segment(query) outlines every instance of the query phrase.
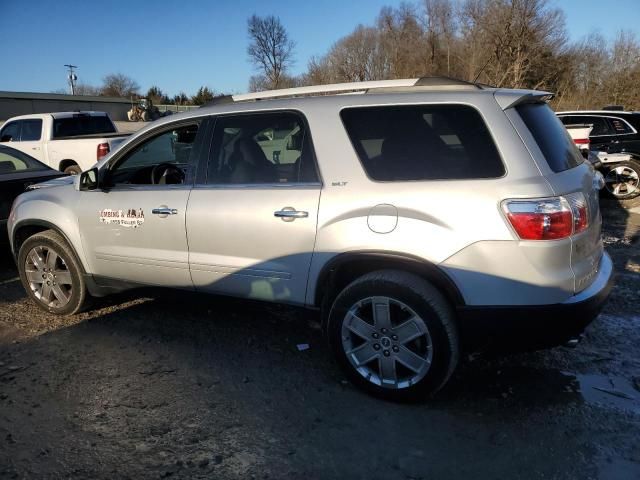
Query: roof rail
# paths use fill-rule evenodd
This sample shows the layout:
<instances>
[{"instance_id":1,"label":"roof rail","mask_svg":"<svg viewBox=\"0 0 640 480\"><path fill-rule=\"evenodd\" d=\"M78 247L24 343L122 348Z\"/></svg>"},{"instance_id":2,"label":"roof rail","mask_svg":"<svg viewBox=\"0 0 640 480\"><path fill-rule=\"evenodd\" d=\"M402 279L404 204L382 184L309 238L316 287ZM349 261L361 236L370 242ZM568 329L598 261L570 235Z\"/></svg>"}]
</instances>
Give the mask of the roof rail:
<instances>
[{"instance_id":1,"label":"roof rail","mask_svg":"<svg viewBox=\"0 0 640 480\"><path fill-rule=\"evenodd\" d=\"M311 96L346 93L401 92L423 91L450 89L478 89L482 87L472 83L446 77L419 77L421 78L354 82L300 87L258 92L231 96L234 102L251 101L288 97Z\"/></svg>"}]
</instances>

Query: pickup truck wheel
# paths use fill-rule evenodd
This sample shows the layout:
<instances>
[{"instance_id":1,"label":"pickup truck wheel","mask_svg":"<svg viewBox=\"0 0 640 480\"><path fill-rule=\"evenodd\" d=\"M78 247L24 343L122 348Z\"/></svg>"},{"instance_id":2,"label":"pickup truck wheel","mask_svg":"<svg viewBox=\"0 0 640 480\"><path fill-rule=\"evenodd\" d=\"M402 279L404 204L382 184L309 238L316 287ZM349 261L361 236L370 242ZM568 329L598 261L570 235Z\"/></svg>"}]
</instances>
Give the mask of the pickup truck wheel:
<instances>
[{"instance_id":1,"label":"pickup truck wheel","mask_svg":"<svg viewBox=\"0 0 640 480\"><path fill-rule=\"evenodd\" d=\"M18 265L21 281L29 296L39 307L48 312L60 315L70 315L80 312L87 304L89 297L83 277L82 269L79 262L71 248L59 234L51 229L36 234L28 238L20 248L18 256Z\"/></svg>"},{"instance_id":2,"label":"pickup truck wheel","mask_svg":"<svg viewBox=\"0 0 640 480\"><path fill-rule=\"evenodd\" d=\"M447 301L437 289L418 276L401 271L385 270L367 274L359 278L345 288L337 297L329 314L327 332L330 346L348 377L357 386L377 396L392 400L405 401L419 400L435 393L446 383L456 367L459 353L459 340L453 312Z\"/></svg>"},{"instance_id":3,"label":"pickup truck wheel","mask_svg":"<svg viewBox=\"0 0 640 480\"><path fill-rule=\"evenodd\" d=\"M64 173L71 175L76 175L82 173L82 169L77 165L70 165L64 169Z\"/></svg>"}]
</instances>

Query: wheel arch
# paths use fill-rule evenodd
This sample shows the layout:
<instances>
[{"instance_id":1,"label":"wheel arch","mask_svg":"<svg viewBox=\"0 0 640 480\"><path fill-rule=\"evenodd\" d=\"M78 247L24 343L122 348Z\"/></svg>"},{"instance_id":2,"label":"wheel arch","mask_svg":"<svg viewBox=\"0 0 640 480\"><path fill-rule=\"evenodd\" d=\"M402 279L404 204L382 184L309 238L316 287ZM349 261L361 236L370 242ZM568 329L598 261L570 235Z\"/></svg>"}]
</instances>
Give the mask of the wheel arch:
<instances>
[{"instance_id":1,"label":"wheel arch","mask_svg":"<svg viewBox=\"0 0 640 480\"><path fill-rule=\"evenodd\" d=\"M72 159L67 159L60 160L58 170L64 172L64 171L67 167L75 165L79 166L78 162Z\"/></svg>"},{"instance_id":2,"label":"wheel arch","mask_svg":"<svg viewBox=\"0 0 640 480\"><path fill-rule=\"evenodd\" d=\"M440 290L453 307L465 305L462 294L452 279L441 269L434 264L426 260L415 256L393 252L367 251L357 251L338 254L326 263L321 270L316 283L313 297L315 306L325 310L344 287L360 276L377 270L392 269L406 271L417 275L431 283Z\"/></svg>"},{"instance_id":3,"label":"wheel arch","mask_svg":"<svg viewBox=\"0 0 640 480\"><path fill-rule=\"evenodd\" d=\"M13 227L12 240L12 252L15 258L17 258L21 245L32 235L48 230L52 230L61 235L73 250L77 258L80 258L69 237L62 229L48 221L40 219L30 219L20 221Z\"/></svg>"}]
</instances>

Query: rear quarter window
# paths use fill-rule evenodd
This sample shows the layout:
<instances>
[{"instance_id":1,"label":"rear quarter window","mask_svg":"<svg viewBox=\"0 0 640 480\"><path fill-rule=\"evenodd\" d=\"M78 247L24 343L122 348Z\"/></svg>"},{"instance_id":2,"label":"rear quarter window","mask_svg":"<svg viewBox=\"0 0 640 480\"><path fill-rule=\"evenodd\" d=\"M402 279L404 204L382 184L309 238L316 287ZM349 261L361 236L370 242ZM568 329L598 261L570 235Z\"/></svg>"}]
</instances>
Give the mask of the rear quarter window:
<instances>
[{"instance_id":1,"label":"rear quarter window","mask_svg":"<svg viewBox=\"0 0 640 480\"><path fill-rule=\"evenodd\" d=\"M634 132L629 125L623 120L618 118L609 118L614 131L617 134L630 134Z\"/></svg>"},{"instance_id":2,"label":"rear quarter window","mask_svg":"<svg viewBox=\"0 0 640 480\"><path fill-rule=\"evenodd\" d=\"M552 171L558 173L580 165L584 160L566 129L548 105L544 103L523 104L515 108L531 133Z\"/></svg>"},{"instance_id":3,"label":"rear quarter window","mask_svg":"<svg viewBox=\"0 0 640 480\"><path fill-rule=\"evenodd\" d=\"M497 178L505 174L504 166L494 142L480 114L472 107L461 105L418 105L412 106L364 107L344 109L341 113L341 118L356 152L368 176L375 181L406 181Z\"/></svg>"}]
</instances>

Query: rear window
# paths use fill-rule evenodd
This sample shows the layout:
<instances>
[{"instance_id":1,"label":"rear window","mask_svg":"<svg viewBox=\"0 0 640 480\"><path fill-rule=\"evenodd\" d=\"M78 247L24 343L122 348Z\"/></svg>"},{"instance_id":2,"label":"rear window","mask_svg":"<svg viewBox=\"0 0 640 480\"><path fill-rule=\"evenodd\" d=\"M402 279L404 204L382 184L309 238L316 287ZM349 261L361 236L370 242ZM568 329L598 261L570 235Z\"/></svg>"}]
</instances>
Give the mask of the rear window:
<instances>
[{"instance_id":1,"label":"rear window","mask_svg":"<svg viewBox=\"0 0 640 480\"><path fill-rule=\"evenodd\" d=\"M10 149L0 148L0 175L10 173L14 173L22 171L26 171L49 170L49 168L43 164L23 153L14 149Z\"/></svg>"},{"instance_id":2,"label":"rear window","mask_svg":"<svg viewBox=\"0 0 640 480\"><path fill-rule=\"evenodd\" d=\"M561 172L577 166L582 163L584 159L564 126L547 104L543 103L519 105L516 109L530 131L543 154L551 170L555 172Z\"/></svg>"},{"instance_id":3,"label":"rear window","mask_svg":"<svg viewBox=\"0 0 640 480\"><path fill-rule=\"evenodd\" d=\"M112 133L116 132L115 126L107 116L103 115L96 116L79 114L72 117L64 118L55 118L53 124L53 138L57 138L81 135L88 135Z\"/></svg>"},{"instance_id":4,"label":"rear window","mask_svg":"<svg viewBox=\"0 0 640 480\"><path fill-rule=\"evenodd\" d=\"M504 175L505 169L493 140L480 114L472 107L460 105L422 105L416 106L370 107L343 109L341 116L349 137L368 176L375 181L401 181L496 178Z\"/></svg>"}]
</instances>

